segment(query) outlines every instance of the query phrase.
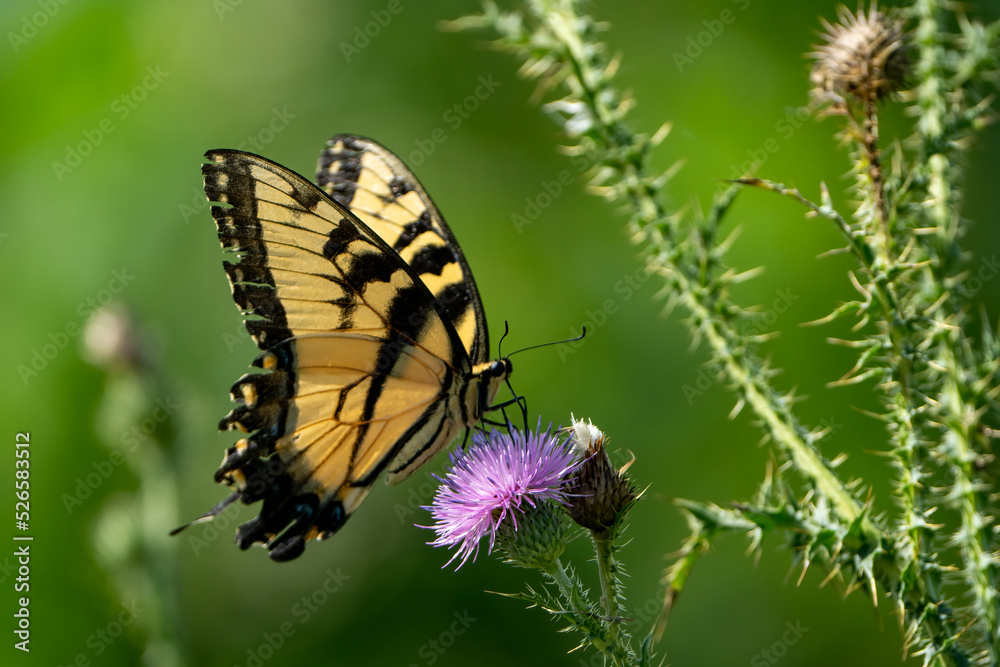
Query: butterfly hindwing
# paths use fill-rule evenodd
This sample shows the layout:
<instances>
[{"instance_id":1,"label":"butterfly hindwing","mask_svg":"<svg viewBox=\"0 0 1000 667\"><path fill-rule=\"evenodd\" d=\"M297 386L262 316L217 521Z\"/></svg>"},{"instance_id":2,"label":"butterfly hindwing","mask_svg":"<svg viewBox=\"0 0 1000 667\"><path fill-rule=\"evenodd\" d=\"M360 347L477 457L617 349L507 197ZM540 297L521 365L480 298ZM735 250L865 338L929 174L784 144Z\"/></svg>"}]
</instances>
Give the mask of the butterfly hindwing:
<instances>
[{"instance_id":1,"label":"butterfly hindwing","mask_svg":"<svg viewBox=\"0 0 1000 667\"><path fill-rule=\"evenodd\" d=\"M223 247L237 255L237 262L223 262L249 333L262 352L253 364L264 371L245 375L235 383L230 393L238 405L220 422L220 428L251 433L229 449L215 479L230 484L244 503L263 501L259 516L240 527L237 539L243 549L258 541L266 543L274 560L298 557L308 540L336 533L384 473L392 482L406 477L480 417L484 402L491 401L500 380L495 370L486 374L469 357L469 348L454 326L471 312L476 323L483 312L470 276L456 274L472 304L457 315L439 302L420 274L376 232L345 207L297 174L262 157L238 151L218 150L207 153L203 169L205 188ZM486 340L485 328L470 337L472 347Z\"/></svg>"}]
</instances>

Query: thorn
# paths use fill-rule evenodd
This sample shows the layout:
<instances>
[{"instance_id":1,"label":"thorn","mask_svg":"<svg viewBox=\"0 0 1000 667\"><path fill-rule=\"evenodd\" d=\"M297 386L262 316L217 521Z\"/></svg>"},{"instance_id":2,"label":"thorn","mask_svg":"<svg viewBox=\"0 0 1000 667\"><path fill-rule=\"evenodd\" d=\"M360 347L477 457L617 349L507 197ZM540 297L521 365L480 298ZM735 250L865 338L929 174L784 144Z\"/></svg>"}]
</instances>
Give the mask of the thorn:
<instances>
[{"instance_id":1,"label":"thorn","mask_svg":"<svg viewBox=\"0 0 1000 667\"><path fill-rule=\"evenodd\" d=\"M852 377L845 377L835 381L827 383L827 386L831 388L847 386L863 382L878 373L880 371L873 369Z\"/></svg>"},{"instance_id":2,"label":"thorn","mask_svg":"<svg viewBox=\"0 0 1000 667\"><path fill-rule=\"evenodd\" d=\"M803 568L797 581L796 584L797 587L801 585L802 582L811 563L807 556L803 562Z\"/></svg>"},{"instance_id":3,"label":"thorn","mask_svg":"<svg viewBox=\"0 0 1000 667\"><path fill-rule=\"evenodd\" d=\"M862 294L867 300L871 300L871 293L864 287L861 284L858 280L853 270L848 272L850 280L852 284L858 292Z\"/></svg>"},{"instance_id":4,"label":"thorn","mask_svg":"<svg viewBox=\"0 0 1000 667\"><path fill-rule=\"evenodd\" d=\"M654 133L649 142L654 146L658 145L668 136L672 129L672 122L666 122Z\"/></svg>"},{"instance_id":5,"label":"thorn","mask_svg":"<svg viewBox=\"0 0 1000 667\"><path fill-rule=\"evenodd\" d=\"M827 575L819 584L819 588L825 587L828 582L832 580L835 576L839 575L841 571L841 567L838 563Z\"/></svg>"},{"instance_id":6,"label":"thorn","mask_svg":"<svg viewBox=\"0 0 1000 667\"><path fill-rule=\"evenodd\" d=\"M764 267L760 266L739 273L734 275L730 278L731 283L736 284L744 282L760 275L765 271Z\"/></svg>"}]
</instances>

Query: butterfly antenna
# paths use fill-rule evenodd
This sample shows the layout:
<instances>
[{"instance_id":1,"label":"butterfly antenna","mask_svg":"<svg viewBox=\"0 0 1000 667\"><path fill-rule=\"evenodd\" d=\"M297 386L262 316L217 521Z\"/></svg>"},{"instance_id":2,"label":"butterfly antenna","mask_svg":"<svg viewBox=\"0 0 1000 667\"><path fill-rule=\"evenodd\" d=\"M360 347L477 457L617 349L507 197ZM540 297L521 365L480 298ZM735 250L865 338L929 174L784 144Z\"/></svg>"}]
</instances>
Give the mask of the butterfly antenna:
<instances>
[{"instance_id":1,"label":"butterfly antenna","mask_svg":"<svg viewBox=\"0 0 1000 667\"><path fill-rule=\"evenodd\" d=\"M528 415L527 402L525 397L518 395L511 385L509 377L504 380L515 399L512 400L495 407L500 409L509 429L510 421L504 408L516 402L521 409L524 432L528 430ZM581 341L586 335L586 328L583 327L580 335L574 338L535 345L520 349L505 356L500 351L503 342L509 333L509 324L505 319L505 328L504 333L498 345L498 352L503 359L525 351L553 345Z\"/></svg>"},{"instance_id":2,"label":"butterfly antenna","mask_svg":"<svg viewBox=\"0 0 1000 667\"><path fill-rule=\"evenodd\" d=\"M501 358L503 358L502 350L502 346L505 338L509 335L509 323L506 319L503 326L505 326L504 333L501 338L498 344L498 353Z\"/></svg>"},{"instance_id":3,"label":"butterfly antenna","mask_svg":"<svg viewBox=\"0 0 1000 667\"><path fill-rule=\"evenodd\" d=\"M505 423L497 425L505 426L509 430L511 426L511 422L506 412L505 408L515 403L517 403L521 409L524 418L525 430L527 423L527 415L526 400L523 396L519 396L512 386L508 376L504 381L514 398L499 405L494 407L494 409L500 409ZM498 353L501 358L505 358L502 352L502 346L505 339L509 333L509 321L505 320L504 325L504 333L498 344Z\"/></svg>"},{"instance_id":4,"label":"butterfly antenna","mask_svg":"<svg viewBox=\"0 0 1000 667\"><path fill-rule=\"evenodd\" d=\"M553 345L564 344L580 341L584 339L586 335L586 328L582 326L582 332L579 336L572 338L559 341L554 341L535 345L520 349L507 355L508 358L516 354L526 351Z\"/></svg>"}]
</instances>

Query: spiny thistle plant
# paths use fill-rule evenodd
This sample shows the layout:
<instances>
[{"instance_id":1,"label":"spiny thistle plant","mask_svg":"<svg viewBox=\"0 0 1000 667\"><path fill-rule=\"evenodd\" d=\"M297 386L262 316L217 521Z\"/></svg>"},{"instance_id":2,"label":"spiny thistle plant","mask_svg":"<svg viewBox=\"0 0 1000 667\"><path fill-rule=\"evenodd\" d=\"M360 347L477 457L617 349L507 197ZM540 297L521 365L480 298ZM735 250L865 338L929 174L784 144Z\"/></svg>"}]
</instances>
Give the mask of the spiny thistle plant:
<instances>
[{"instance_id":1,"label":"spiny thistle plant","mask_svg":"<svg viewBox=\"0 0 1000 667\"><path fill-rule=\"evenodd\" d=\"M748 533L755 553L768 533L785 534L803 574L813 565L873 600L889 597L905 627L903 655L918 655L925 665L998 665L1000 616L993 445L1000 435L1000 340L984 314L974 316L967 253L958 245L967 223L961 216L961 152L988 122L1000 22L985 26L953 12L953 4L923 0L896 12L839 9L839 24L827 23L813 54L811 106L818 117L831 116L855 174L852 212L840 212L822 183L818 203L785 185L747 174L717 195L707 213L682 214L669 209L664 192L674 170L652 174L650 153L668 135L667 124L650 136L632 131L627 117L633 102L615 84L618 63L598 37L605 27L585 14L577 0L534 0L509 13L488 2L482 14L452 21L447 28L496 32L496 45L522 60L521 75L539 80L545 110L562 128L565 153L590 160L590 189L629 212L629 232L642 245L645 262L663 280L672 305L685 309L692 337L708 346L713 367L722 369L738 399L734 414L749 408L772 445L774 461L753 499L729 505L676 500L692 531L666 575L663 613L636 649L623 622L618 547L626 514L638 496L631 482L609 464L600 431L586 423L574 423L571 439L586 452L569 465L565 446L549 433L480 436L471 452L458 455L431 508L440 545L457 545L464 564L483 535L512 564L540 569L558 591L530 589L519 597L552 612L615 665L649 664L667 617L699 558L721 534ZM805 426L794 413L794 395L775 386L776 371L757 352L766 335L750 335L742 325L754 312L734 302L730 287L754 272L737 272L725 263L731 237L723 230L736 195L747 188L759 188L800 202L809 217L828 220L839 231L856 264L847 277L858 295L815 324L847 320L854 338L837 342L857 351L857 364L832 385L868 382L882 399L876 418L885 424L898 518L891 521L859 480L844 480L817 446L827 430ZM596 605L573 569L560 563L568 515L591 534L602 588ZM886 105L902 105L915 117L912 136L881 139L878 120ZM523 459L526 445L537 461Z\"/></svg>"}]
</instances>

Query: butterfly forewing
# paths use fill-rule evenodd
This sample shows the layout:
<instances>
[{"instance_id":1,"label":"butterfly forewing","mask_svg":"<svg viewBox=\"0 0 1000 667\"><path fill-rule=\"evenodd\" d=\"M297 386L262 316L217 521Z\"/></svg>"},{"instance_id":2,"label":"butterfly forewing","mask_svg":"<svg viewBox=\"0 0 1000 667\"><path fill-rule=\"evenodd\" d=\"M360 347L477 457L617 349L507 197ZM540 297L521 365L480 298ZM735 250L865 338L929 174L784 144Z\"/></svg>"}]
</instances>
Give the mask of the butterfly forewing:
<instances>
[{"instance_id":1,"label":"butterfly forewing","mask_svg":"<svg viewBox=\"0 0 1000 667\"><path fill-rule=\"evenodd\" d=\"M465 281L464 260L447 263L435 276L458 280L469 303L464 309L439 303L443 283L432 281L436 294L427 286L427 274L407 264L380 233L296 173L258 156L237 151L210 151L202 172L222 246L237 255L237 261L223 263L249 332L263 352L253 363L264 371L245 375L230 391L238 405L221 422L219 427L251 433L228 450L215 479L233 485L239 498L248 504L263 499L260 515L239 529L237 540L243 548L263 541L277 561L299 556L308 540L336 532L385 472L392 482L406 477L478 418L481 410L480 376L455 323L480 322L482 310L473 283ZM487 337L475 327L469 339L473 348ZM489 401L499 383L490 377Z\"/></svg>"},{"instance_id":2,"label":"butterfly forewing","mask_svg":"<svg viewBox=\"0 0 1000 667\"><path fill-rule=\"evenodd\" d=\"M489 348L485 317L476 285L462 251L437 208L416 177L399 158L376 142L359 136L343 134L332 137L321 154L317 170L317 182L327 194L354 213L394 249L435 296L436 307L457 332L474 364L486 362Z\"/></svg>"}]
</instances>

